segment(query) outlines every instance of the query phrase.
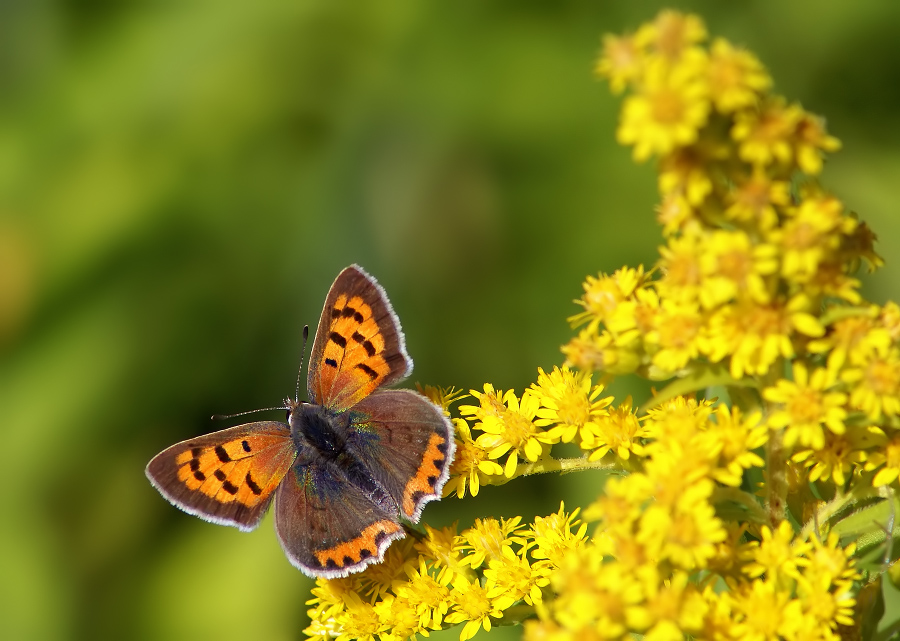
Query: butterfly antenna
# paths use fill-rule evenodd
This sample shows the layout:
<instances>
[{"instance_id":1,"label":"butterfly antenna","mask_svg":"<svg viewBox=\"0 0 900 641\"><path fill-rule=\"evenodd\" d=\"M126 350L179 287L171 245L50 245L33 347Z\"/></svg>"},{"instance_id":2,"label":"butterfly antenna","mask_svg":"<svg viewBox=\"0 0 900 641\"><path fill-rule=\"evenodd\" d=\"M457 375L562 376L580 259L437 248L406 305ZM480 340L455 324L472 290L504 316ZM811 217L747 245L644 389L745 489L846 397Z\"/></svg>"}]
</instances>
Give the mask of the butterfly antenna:
<instances>
[{"instance_id":1,"label":"butterfly antenna","mask_svg":"<svg viewBox=\"0 0 900 641\"><path fill-rule=\"evenodd\" d=\"M303 340L303 344L301 356L300 366L298 370L298 374L295 392L295 403L299 403L299 391L301 384L301 377L303 365L303 355L304 357L309 331L309 326L305 324L302 332Z\"/></svg>"},{"instance_id":2,"label":"butterfly antenna","mask_svg":"<svg viewBox=\"0 0 900 641\"><path fill-rule=\"evenodd\" d=\"M213 420L223 420L237 417L250 414L267 411L282 410L286 410L291 409L285 406L281 406L277 407L264 408L246 411L227 415L215 414L210 418Z\"/></svg>"}]
</instances>

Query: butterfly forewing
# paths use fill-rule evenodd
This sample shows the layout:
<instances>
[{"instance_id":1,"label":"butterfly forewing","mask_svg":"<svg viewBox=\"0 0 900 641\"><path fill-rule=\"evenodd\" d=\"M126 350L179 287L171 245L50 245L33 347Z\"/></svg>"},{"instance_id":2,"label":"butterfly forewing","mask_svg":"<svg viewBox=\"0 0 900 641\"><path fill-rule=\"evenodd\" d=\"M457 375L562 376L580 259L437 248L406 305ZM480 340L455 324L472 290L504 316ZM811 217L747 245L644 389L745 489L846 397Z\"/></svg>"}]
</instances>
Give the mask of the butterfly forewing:
<instances>
[{"instance_id":1,"label":"butterfly forewing","mask_svg":"<svg viewBox=\"0 0 900 641\"><path fill-rule=\"evenodd\" d=\"M145 470L152 484L172 503L187 512L216 523L232 525L243 530L250 530L256 527L268 507L274 492L297 456L290 434L289 426L279 422L256 422L223 430L178 443L165 450L152 459Z\"/></svg>"},{"instance_id":2,"label":"butterfly forewing","mask_svg":"<svg viewBox=\"0 0 900 641\"><path fill-rule=\"evenodd\" d=\"M403 335L397 318L383 290L374 279L357 266L351 266L341 272L330 289L320 320L313 347L308 377L308 392L313 401L339 411L350 408L380 386L396 382L405 377L413 366L406 352Z\"/></svg>"}]
</instances>

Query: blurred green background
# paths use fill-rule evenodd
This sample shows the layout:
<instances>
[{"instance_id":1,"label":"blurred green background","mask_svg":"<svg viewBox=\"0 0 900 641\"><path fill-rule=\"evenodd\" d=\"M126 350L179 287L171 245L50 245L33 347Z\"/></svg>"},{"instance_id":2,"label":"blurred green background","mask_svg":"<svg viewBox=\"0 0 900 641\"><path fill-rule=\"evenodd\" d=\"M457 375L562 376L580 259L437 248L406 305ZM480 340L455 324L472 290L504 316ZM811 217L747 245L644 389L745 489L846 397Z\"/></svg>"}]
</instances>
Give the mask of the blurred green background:
<instances>
[{"instance_id":1,"label":"blurred green background","mask_svg":"<svg viewBox=\"0 0 900 641\"><path fill-rule=\"evenodd\" d=\"M652 166L635 166L613 139L618 103L591 74L602 33L636 28L667 3L511 0L460 0L455 2L298 0L216 1L5 0L0 5L0 402L3 441L0 483L11 503L0 523L0 639L294 639L300 637L311 583L284 560L268 518L252 535L206 524L167 505L146 481L142 468L157 451L179 440L228 425L209 421L209 415L271 406L293 391L304 323L315 326L327 289L340 268L357 261L383 283L403 323L416 367L411 381L479 389L484 382L519 390L535 379L536 368L557 365L584 275L653 261L660 237L651 212L656 196ZM888 266L865 282L871 300L896 299L900 249L896 188L900 181L900 2L679 2L678 8L701 12L711 32L753 49L770 69L779 91L828 118L829 129L845 143L823 180L878 231ZM548 514L564 496L572 508L592 496L592 478L578 475L485 489L477 499L430 505L425 518L436 525L483 516Z\"/></svg>"}]
</instances>

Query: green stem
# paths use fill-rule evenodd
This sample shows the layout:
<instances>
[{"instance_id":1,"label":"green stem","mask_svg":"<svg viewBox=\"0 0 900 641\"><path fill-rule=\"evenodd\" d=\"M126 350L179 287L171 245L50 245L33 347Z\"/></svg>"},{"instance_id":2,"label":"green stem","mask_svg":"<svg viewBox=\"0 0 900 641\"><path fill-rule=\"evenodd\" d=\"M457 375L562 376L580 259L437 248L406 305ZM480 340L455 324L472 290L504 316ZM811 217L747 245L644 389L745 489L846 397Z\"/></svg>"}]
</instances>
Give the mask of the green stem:
<instances>
[{"instance_id":1,"label":"green stem","mask_svg":"<svg viewBox=\"0 0 900 641\"><path fill-rule=\"evenodd\" d=\"M564 473L576 471L593 470L608 470L621 469L613 463L604 463L600 461L590 461L586 458L555 459L548 457L539 460L535 462L531 462L518 465L515 473L515 477L556 472L560 472Z\"/></svg>"}]
</instances>

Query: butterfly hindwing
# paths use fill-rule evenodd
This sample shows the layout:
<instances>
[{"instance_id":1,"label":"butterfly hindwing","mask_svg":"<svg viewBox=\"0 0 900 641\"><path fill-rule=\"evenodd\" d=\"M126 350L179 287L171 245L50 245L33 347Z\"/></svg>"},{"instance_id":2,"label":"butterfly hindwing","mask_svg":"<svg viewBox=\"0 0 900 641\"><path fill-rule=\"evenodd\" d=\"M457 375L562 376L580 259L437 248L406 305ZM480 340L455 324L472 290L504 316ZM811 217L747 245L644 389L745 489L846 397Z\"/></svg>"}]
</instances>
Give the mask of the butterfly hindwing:
<instances>
[{"instance_id":1,"label":"butterfly hindwing","mask_svg":"<svg viewBox=\"0 0 900 641\"><path fill-rule=\"evenodd\" d=\"M311 457L307 460L300 460L293 466L276 492L275 505L275 528L282 546L291 563L309 575L334 578L358 571L370 564L380 562L388 545L394 540L406 534L397 521L396 509L385 495L375 500L370 492L351 481L346 470L334 462L318 457Z\"/></svg>"},{"instance_id":2,"label":"butterfly hindwing","mask_svg":"<svg viewBox=\"0 0 900 641\"><path fill-rule=\"evenodd\" d=\"M404 339L399 322L381 286L358 266L353 265L343 270L332 285L326 300L314 341L308 377L308 391L312 401L336 410L348 409L380 386L397 382L406 376L412 368L412 362L406 352Z\"/></svg>"},{"instance_id":3,"label":"butterfly hindwing","mask_svg":"<svg viewBox=\"0 0 900 641\"><path fill-rule=\"evenodd\" d=\"M455 448L451 423L438 406L413 390L378 390L358 403L351 411L349 431L346 437L346 448L357 460L364 461L368 472L389 494L399 507L403 516L413 522L417 522L427 501L441 498L442 489L447 479Z\"/></svg>"},{"instance_id":4,"label":"butterfly hindwing","mask_svg":"<svg viewBox=\"0 0 900 641\"><path fill-rule=\"evenodd\" d=\"M173 445L154 457L147 466L146 474L151 482L167 500L183 510L211 522L235 526L244 531L255 529L270 504L273 494L296 456L288 425L278 422L255 422L204 435Z\"/></svg>"}]
</instances>

